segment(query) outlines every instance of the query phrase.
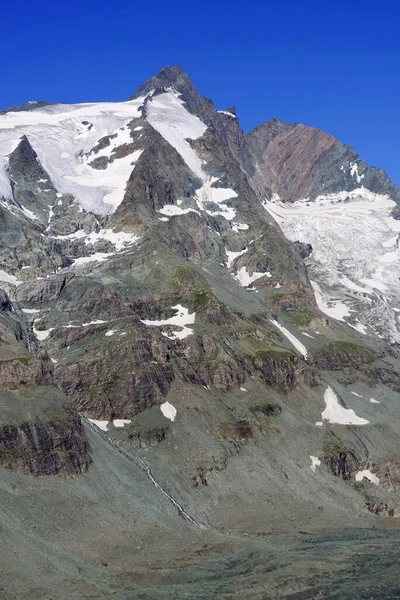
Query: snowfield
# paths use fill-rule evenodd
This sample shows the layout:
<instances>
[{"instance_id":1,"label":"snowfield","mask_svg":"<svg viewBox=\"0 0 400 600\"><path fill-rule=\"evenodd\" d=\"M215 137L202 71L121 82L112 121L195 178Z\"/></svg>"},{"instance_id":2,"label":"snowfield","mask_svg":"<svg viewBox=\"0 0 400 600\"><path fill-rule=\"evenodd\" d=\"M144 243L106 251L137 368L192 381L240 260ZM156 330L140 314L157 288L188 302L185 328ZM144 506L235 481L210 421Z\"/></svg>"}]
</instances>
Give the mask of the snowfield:
<instances>
[{"instance_id":1,"label":"snowfield","mask_svg":"<svg viewBox=\"0 0 400 600\"><path fill-rule=\"evenodd\" d=\"M137 149L117 159L114 151L131 143L132 139L129 124L133 119L143 117L140 109L147 97L142 97L132 101L78 104L68 105L51 105L30 111L10 112L0 116L0 200L7 202L9 210L22 210L12 203L12 186L7 172L9 155L18 145L25 134L59 194L72 194L83 209L101 215L112 214L123 200L127 182L143 150ZM192 146L191 141L203 135L207 127L200 119L187 111L177 92L171 89L152 98L152 91L147 96L148 100L146 120L180 155L202 184L192 201L193 206L182 207L167 205L158 212L168 217L201 211L213 216L221 216L230 221L236 216L236 210L225 202L237 196L236 192L229 188L213 186L219 180L207 174L203 168L204 164ZM91 163L98 158L106 159L106 168L96 169ZM107 136L112 136L105 147L96 148L100 140ZM249 227L245 224L237 224L233 227L237 232ZM22 208L28 218L37 219L33 213ZM49 224L53 207L49 207ZM132 130L143 129L140 125Z\"/></svg>"},{"instance_id":2,"label":"snowfield","mask_svg":"<svg viewBox=\"0 0 400 600\"><path fill-rule=\"evenodd\" d=\"M333 318L344 321L363 334L370 331L393 342L400 342L399 323L394 309L399 306L400 288L399 276L400 264L400 222L390 215L396 204L386 196L375 194L361 186L356 190L318 197L314 202L304 200L289 204L282 203L276 195L271 202L265 202L264 206L279 224L288 239L312 244L313 251L307 263L317 303L321 311ZM354 177L359 172L353 167Z\"/></svg>"},{"instance_id":3,"label":"snowfield","mask_svg":"<svg viewBox=\"0 0 400 600\"><path fill-rule=\"evenodd\" d=\"M95 170L87 163L99 156L110 156L113 149L130 142L130 132L127 126L132 119L141 117L140 107L144 102L144 98L139 98L133 101L123 102L104 102L67 105L63 104L51 105L30 111L10 112L0 116L0 197L10 201L12 197L10 182L7 174L8 156L17 146L22 136L26 135L30 143L57 190L63 194L73 194L76 200L85 210L100 214L110 214L122 200L127 180L139 155L139 151L111 162L105 170ZM117 135L104 150L88 155L100 139L113 134Z\"/></svg>"}]
</instances>

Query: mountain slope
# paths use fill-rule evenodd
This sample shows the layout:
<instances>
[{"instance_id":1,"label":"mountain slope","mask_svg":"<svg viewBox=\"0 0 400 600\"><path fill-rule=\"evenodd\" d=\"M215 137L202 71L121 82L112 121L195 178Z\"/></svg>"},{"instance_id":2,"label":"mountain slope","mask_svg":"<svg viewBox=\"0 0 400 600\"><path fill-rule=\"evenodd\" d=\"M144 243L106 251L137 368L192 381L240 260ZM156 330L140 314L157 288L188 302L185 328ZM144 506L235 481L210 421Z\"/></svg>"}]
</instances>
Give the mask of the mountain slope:
<instances>
[{"instance_id":1,"label":"mountain slope","mask_svg":"<svg viewBox=\"0 0 400 600\"><path fill-rule=\"evenodd\" d=\"M54 398L70 398L82 466L69 481L58 477L32 483L34 500L30 508L25 491L17 508L19 525L12 528L12 508L4 519L11 545L22 552L18 529L28 513L38 530L30 540L33 549L40 546L39 559L29 554L29 577L39 577L42 595L66 578L81 594L160 597L160 566L171 584L170 597L202 597L189 583L206 566L225 582L229 560L239 587L229 590L239 598L265 594L264 582L270 580L273 598L310 590L315 594L331 589L293 574L262 570L250 582L242 575L254 556L271 565L264 536L275 535L281 565L293 551L285 547L284 534L306 530L320 536L328 530L344 541L349 528L372 549L374 536L367 530L395 528L399 510L400 460L398 454L399 359L394 341L397 333L394 274L398 256L382 258L381 283L394 279L390 294L371 285L348 298L325 299L340 284L344 290L361 284L364 269L377 269L379 255L370 255L393 237L398 221L388 214L395 202L382 194L395 188L385 180L372 190L354 188L356 176L342 174L332 183L339 198L318 199L313 173L325 172L322 133L316 146L300 127L276 122L245 136L233 111L218 111L210 100L202 97L180 67L167 67L143 85L128 102L45 106L0 115L2 244L0 250L0 283L4 290L4 336L0 341L5 364L2 376L8 411L17 410L9 395L21 387L21 369L8 371L8 354L15 343L58 390ZM11 456L0 473L2 503L10 504L9 485L29 487ZM347 265L342 237L350 225L359 227L359 243ZM69 511L75 516L62 533L57 529L57 503L67 489L72 491L71 507L62 504L61 521L67 523ZM5 556L2 567L12 572L10 592L29 597L28 576L18 589L13 563ZM49 546L57 550L47 585L40 571ZM286 203L286 191L309 189L310 201ZM42 492L49 498L49 531L40 528ZM164 555L169 553L184 565L169 572ZM300 165L307 153L312 175L302 179ZM266 166L265 154L271 146L276 148L274 168ZM374 315L385 302L389 316L376 325ZM207 582L207 597L225 592L213 582ZM328 225L336 215L345 223L331 232ZM288 155L279 166L277 156L286 142ZM86 561L81 572L74 567L78 554ZM57 439L50 438L49 452L57 452ZM103 524L109 540L99 546ZM391 538L382 533L382 548L389 547ZM342 573L346 566L340 562L332 569ZM183 583L178 592L173 586L176 578ZM62 597L68 597L68 586L62 584ZM358 312L343 315L346 305ZM359 214L369 219L362 227ZM291 177L282 175L290 165ZM294 535L293 548L301 547Z\"/></svg>"}]
</instances>

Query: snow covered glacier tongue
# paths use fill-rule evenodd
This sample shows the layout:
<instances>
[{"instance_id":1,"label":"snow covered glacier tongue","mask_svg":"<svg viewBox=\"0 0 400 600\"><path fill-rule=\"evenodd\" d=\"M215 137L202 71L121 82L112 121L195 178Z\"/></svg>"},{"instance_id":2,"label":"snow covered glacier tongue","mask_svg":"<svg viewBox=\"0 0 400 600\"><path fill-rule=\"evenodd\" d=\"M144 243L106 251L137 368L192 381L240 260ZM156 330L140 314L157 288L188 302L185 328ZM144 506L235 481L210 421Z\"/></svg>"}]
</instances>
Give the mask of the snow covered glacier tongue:
<instances>
[{"instance_id":1,"label":"snow covered glacier tongue","mask_svg":"<svg viewBox=\"0 0 400 600\"><path fill-rule=\"evenodd\" d=\"M346 322L361 333L367 333L368 329L391 342L400 342L399 314L400 310L400 286L399 277L400 257L399 242L400 222L390 215L396 204L388 196L376 194L363 187L352 191L318 196L313 203L307 199L290 204L281 202L276 194L270 202L265 202L264 206L279 224L289 240L310 243L314 251L306 262L319 308L330 317Z\"/></svg>"}]
</instances>

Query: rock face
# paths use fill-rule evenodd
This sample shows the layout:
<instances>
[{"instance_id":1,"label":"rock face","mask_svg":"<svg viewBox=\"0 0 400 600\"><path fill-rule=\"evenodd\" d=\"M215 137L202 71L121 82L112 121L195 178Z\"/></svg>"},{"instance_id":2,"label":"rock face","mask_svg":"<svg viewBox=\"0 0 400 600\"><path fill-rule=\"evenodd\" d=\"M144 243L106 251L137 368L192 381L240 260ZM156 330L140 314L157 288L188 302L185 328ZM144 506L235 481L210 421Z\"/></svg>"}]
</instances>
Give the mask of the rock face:
<instances>
[{"instance_id":1,"label":"rock face","mask_svg":"<svg viewBox=\"0 0 400 600\"><path fill-rule=\"evenodd\" d=\"M57 475L70 476L80 474L86 471L91 461L89 445L77 411L60 391L54 386L53 365L46 356L36 356L30 353L25 344L29 345L31 340L17 320L15 308L5 292L1 290L0 324L0 466L23 475Z\"/></svg>"},{"instance_id":2,"label":"rock face","mask_svg":"<svg viewBox=\"0 0 400 600\"><path fill-rule=\"evenodd\" d=\"M302 125L288 124L273 119L257 127L248 134L248 141L258 168L265 180L265 185L280 196L284 201L291 202L308 198L312 201L318 196L353 190L362 186L375 193L383 195L387 194L396 202L400 203L400 191L384 171L366 164L350 146L342 144L332 136L320 130Z\"/></svg>"},{"instance_id":3,"label":"rock face","mask_svg":"<svg viewBox=\"0 0 400 600\"><path fill-rule=\"evenodd\" d=\"M70 476L84 473L88 468L91 462L88 442L77 412L71 407L67 408L60 403L66 399L53 387L36 387L32 400L24 390L9 392L2 388L0 392L0 403L2 411L2 416L0 426L0 465L19 474L40 476L59 475ZM14 415L15 405L23 401L24 407L25 417L22 413L20 419L16 420ZM42 413L39 417L33 415L38 409L38 404ZM46 400L49 406L42 406ZM26 404L31 406L29 411ZM37 405L32 401L36 399Z\"/></svg>"}]
</instances>

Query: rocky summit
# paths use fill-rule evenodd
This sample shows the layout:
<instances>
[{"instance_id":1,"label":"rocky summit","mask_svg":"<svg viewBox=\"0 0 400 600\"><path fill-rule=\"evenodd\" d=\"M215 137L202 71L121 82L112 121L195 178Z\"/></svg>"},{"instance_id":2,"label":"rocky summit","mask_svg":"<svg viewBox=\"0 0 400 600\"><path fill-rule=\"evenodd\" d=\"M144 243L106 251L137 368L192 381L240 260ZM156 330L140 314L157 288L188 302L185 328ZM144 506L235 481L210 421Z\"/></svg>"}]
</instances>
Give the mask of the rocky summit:
<instances>
[{"instance_id":1,"label":"rocky summit","mask_svg":"<svg viewBox=\"0 0 400 600\"><path fill-rule=\"evenodd\" d=\"M178 66L164 68L126 101L68 105L40 102L0 111L0 522L2 536L0 596L9 599L238 599L397 598L400 530L400 294L399 273L400 191L382 170L366 164L351 147L314 128L272 120L244 134L234 107L221 110L197 91L187 74Z\"/></svg>"}]
</instances>

